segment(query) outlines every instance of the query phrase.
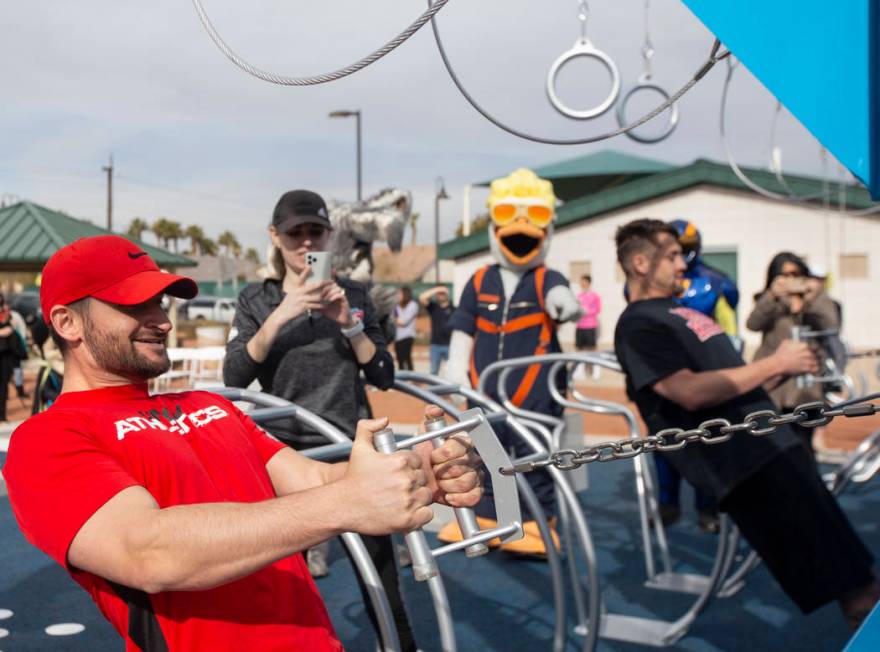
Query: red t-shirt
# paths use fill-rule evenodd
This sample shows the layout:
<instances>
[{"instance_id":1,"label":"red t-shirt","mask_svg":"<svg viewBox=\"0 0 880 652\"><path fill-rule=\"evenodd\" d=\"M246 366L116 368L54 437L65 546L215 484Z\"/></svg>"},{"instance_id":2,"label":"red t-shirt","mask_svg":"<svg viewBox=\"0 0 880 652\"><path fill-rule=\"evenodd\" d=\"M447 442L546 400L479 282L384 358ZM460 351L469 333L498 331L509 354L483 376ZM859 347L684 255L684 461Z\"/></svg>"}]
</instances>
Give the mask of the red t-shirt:
<instances>
[{"instance_id":1,"label":"red t-shirt","mask_svg":"<svg viewBox=\"0 0 880 652\"><path fill-rule=\"evenodd\" d=\"M322 601L300 553L281 560L247 577L216 588L196 592L172 591L149 595L69 566L66 551L80 528L105 503L123 489L137 485L147 488L161 508L177 505L218 502L256 502L276 497L265 465L284 445L266 435L228 400L203 391L149 396L145 384L63 393L50 409L29 419L14 431L3 471L13 511L26 538L62 565L89 594L126 642L126 650L186 650L237 651L342 650Z\"/></svg>"}]
</instances>

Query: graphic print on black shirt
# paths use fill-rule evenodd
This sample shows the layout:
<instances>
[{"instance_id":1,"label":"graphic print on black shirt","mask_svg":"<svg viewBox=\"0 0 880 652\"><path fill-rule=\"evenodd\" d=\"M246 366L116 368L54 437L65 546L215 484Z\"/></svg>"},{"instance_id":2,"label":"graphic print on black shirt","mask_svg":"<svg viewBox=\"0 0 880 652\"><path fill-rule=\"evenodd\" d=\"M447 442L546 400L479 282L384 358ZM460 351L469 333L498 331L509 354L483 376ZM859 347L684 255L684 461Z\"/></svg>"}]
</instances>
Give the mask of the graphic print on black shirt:
<instances>
[{"instance_id":1,"label":"graphic print on black shirt","mask_svg":"<svg viewBox=\"0 0 880 652\"><path fill-rule=\"evenodd\" d=\"M775 408L765 391L758 388L719 405L691 412L655 392L653 388L656 383L683 369L700 372L743 366L744 362L715 321L699 312L679 306L674 300L661 298L638 301L629 304L619 320L615 332L615 352L626 376L627 394L636 404L651 433L668 428L693 428L710 418L724 418L735 423L741 422L749 412ZM694 485L720 500L769 461L780 451L800 443L787 425L773 435L760 438L739 433L720 447L692 443L681 451L664 454L673 466Z\"/></svg>"}]
</instances>

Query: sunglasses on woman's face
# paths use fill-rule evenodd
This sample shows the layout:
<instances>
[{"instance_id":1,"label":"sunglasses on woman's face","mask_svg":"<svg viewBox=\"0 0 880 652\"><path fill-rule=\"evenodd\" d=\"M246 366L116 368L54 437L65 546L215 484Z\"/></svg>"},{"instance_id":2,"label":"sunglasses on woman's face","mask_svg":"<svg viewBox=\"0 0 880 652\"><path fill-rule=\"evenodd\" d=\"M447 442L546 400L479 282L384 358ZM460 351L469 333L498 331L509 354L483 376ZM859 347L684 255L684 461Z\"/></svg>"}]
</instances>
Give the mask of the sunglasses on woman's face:
<instances>
[{"instance_id":1,"label":"sunglasses on woman's face","mask_svg":"<svg viewBox=\"0 0 880 652\"><path fill-rule=\"evenodd\" d=\"M299 226L287 232L286 236L299 240L307 238L313 240L317 240L323 237L327 230L326 228L318 225L313 225L309 226Z\"/></svg>"}]
</instances>

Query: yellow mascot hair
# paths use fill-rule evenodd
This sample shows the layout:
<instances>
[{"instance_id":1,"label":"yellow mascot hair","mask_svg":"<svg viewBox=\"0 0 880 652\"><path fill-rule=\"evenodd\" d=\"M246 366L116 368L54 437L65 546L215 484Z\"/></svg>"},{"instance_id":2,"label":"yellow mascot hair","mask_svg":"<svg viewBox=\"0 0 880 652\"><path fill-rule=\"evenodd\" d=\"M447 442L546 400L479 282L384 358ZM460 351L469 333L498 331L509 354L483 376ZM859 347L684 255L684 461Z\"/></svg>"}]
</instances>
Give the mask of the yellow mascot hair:
<instances>
[{"instance_id":1,"label":"yellow mascot hair","mask_svg":"<svg viewBox=\"0 0 880 652\"><path fill-rule=\"evenodd\" d=\"M509 175L491 182L490 194L486 204L490 207L500 200L509 197L531 198L543 200L550 208L555 210L556 198L554 194L552 183L548 180L540 178L531 170L521 167Z\"/></svg>"}]
</instances>

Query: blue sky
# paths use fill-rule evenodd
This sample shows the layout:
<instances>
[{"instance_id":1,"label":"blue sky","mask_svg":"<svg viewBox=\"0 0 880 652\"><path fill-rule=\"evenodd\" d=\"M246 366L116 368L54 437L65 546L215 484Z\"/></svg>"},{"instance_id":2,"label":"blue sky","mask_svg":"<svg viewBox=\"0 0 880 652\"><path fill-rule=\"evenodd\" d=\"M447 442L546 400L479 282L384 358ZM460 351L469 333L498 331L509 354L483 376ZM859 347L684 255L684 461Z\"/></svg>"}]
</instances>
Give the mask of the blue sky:
<instances>
[{"instance_id":1,"label":"blue sky","mask_svg":"<svg viewBox=\"0 0 880 652\"><path fill-rule=\"evenodd\" d=\"M233 66L209 40L189 2L124 3L96 0L67 3L33 0L4 8L4 38L0 43L0 79L4 79L0 127L4 155L0 162L0 194L10 193L100 223L104 221L105 183L101 169L112 151L116 165L115 222L124 226L136 215L150 221L161 216L202 225L210 235L231 228L246 245L263 249L270 211L280 193L295 187L312 188L329 198L354 199L354 120L328 120L328 111L360 108L364 117L364 194L392 184L411 189L420 213L419 242L431 242L434 178L443 176L452 199L442 205L441 237L450 237L461 217L462 185L526 165L537 165L608 148L681 163L702 157L724 160L718 132L718 113L724 70L715 70L682 101L679 131L660 145L644 146L622 137L599 144L569 148L545 146L519 140L491 126L462 100L446 75L427 28L375 65L339 82L308 88L277 87L248 76ZM612 114L582 124L557 116L544 96L544 82L550 63L579 36L576 1L483 0L475 4L452 0L439 16L447 48L465 84L489 109L520 128L558 138L603 132L615 123ZM420 3L338 0L331 3L203 0L210 17L233 48L257 66L284 74L302 75L326 72L347 64L378 47L412 21L423 7ZM655 81L671 90L682 84L705 57L713 38L678 0L652 0ZM642 0L591 0L589 37L617 61L626 86L641 72ZM774 100L753 78L740 72L732 90L730 126L737 158L742 164L767 165ZM790 115L782 116L778 138L786 171L821 174L818 145ZM560 93L573 104L595 101L607 83L603 70L575 64L560 77ZM828 175L839 178L839 166L832 161ZM481 197L477 192L471 208L480 210ZM631 113L650 105L642 101Z\"/></svg>"}]
</instances>

